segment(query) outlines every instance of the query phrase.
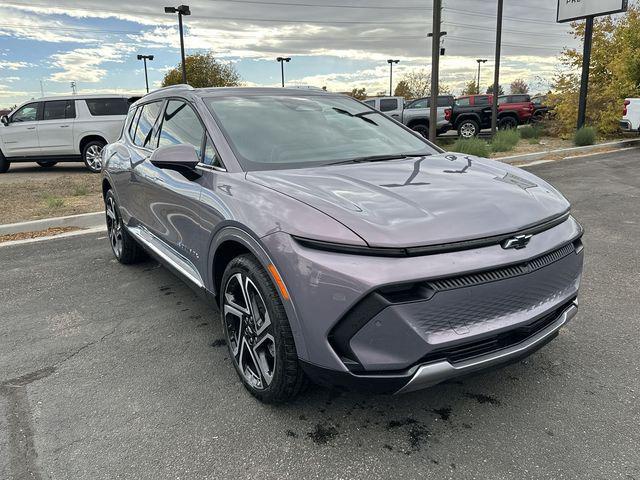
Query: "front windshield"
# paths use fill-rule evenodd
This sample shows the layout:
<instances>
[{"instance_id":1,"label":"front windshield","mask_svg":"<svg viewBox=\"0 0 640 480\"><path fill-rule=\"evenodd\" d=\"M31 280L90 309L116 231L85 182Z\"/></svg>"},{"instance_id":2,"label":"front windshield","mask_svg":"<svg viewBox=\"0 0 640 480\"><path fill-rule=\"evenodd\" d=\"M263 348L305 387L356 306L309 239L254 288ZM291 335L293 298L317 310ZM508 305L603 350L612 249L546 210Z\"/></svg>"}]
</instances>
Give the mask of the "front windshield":
<instances>
[{"instance_id":1,"label":"front windshield","mask_svg":"<svg viewBox=\"0 0 640 480\"><path fill-rule=\"evenodd\" d=\"M385 156L416 155L429 155L436 152L427 142L409 132L374 110L350 98L334 96L248 96L213 97L205 99L240 161L244 170L269 170L331 164L370 157L381 159Z\"/></svg>"}]
</instances>

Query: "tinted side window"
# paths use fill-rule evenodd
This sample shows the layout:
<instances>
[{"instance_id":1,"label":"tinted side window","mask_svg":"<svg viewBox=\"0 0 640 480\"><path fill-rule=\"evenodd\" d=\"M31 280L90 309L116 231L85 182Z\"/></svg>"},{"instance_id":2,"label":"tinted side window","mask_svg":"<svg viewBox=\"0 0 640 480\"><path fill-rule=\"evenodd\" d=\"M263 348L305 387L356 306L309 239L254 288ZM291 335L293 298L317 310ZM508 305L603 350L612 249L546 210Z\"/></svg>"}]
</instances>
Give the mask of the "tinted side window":
<instances>
[{"instance_id":1,"label":"tinted side window","mask_svg":"<svg viewBox=\"0 0 640 480\"><path fill-rule=\"evenodd\" d=\"M490 100L489 97L485 96L481 96L479 97L475 97L474 104L477 105L488 105L490 104Z\"/></svg>"},{"instance_id":2,"label":"tinted side window","mask_svg":"<svg viewBox=\"0 0 640 480\"><path fill-rule=\"evenodd\" d=\"M157 101L146 104L139 108L140 112L133 139L133 140L136 145L149 148L153 147L150 143L154 125L159 114L162 103L161 101Z\"/></svg>"},{"instance_id":3,"label":"tinted side window","mask_svg":"<svg viewBox=\"0 0 640 480\"><path fill-rule=\"evenodd\" d=\"M374 108L375 108L375 100L368 100L364 101L364 103Z\"/></svg>"},{"instance_id":4,"label":"tinted side window","mask_svg":"<svg viewBox=\"0 0 640 480\"><path fill-rule=\"evenodd\" d=\"M195 147L199 156L201 155L204 129L198 117L194 111L189 105L182 101L176 100L170 100L166 108L160 133L159 146L178 144L189 144Z\"/></svg>"},{"instance_id":5,"label":"tinted side window","mask_svg":"<svg viewBox=\"0 0 640 480\"><path fill-rule=\"evenodd\" d=\"M11 122L22 122L37 121L38 103L32 103L24 106L19 109L11 118Z\"/></svg>"},{"instance_id":6,"label":"tinted side window","mask_svg":"<svg viewBox=\"0 0 640 480\"><path fill-rule=\"evenodd\" d=\"M380 102L380 111L384 112L389 111L396 110L398 107L398 103L397 99L381 99Z\"/></svg>"},{"instance_id":7,"label":"tinted side window","mask_svg":"<svg viewBox=\"0 0 640 480\"><path fill-rule=\"evenodd\" d=\"M74 118L70 116L71 101L63 100L58 101L49 101L44 103L44 109L43 116L42 120L55 120L69 118ZM75 111L74 114L75 117Z\"/></svg>"},{"instance_id":8,"label":"tinted side window","mask_svg":"<svg viewBox=\"0 0 640 480\"><path fill-rule=\"evenodd\" d=\"M513 103L528 103L530 100L530 96L528 95L517 95L511 97Z\"/></svg>"},{"instance_id":9,"label":"tinted side window","mask_svg":"<svg viewBox=\"0 0 640 480\"><path fill-rule=\"evenodd\" d=\"M458 106L469 106L470 104L470 98L468 97L464 97L466 98L460 98L455 101L455 104Z\"/></svg>"},{"instance_id":10,"label":"tinted side window","mask_svg":"<svg viewBox=\"0 0 640 480\"><path fill-rule=\"evenodd\" d=\"M437 100L437 106L440 107L449 107L453 105L454 101L453 97L447 96L439 96Z\"/></svg>"},{"instance_id":11,"label":"tinted side window","mask_svg":"<svg viewBox=\"0 0 640 480\"><path fill-rule=\"evenodd\" d=\"M102 98L98 99L89 99L85 100L90 113L93 116L125 115L127 114L130 105L128 100L124 98Z\"/></svg>"}]
</instances>

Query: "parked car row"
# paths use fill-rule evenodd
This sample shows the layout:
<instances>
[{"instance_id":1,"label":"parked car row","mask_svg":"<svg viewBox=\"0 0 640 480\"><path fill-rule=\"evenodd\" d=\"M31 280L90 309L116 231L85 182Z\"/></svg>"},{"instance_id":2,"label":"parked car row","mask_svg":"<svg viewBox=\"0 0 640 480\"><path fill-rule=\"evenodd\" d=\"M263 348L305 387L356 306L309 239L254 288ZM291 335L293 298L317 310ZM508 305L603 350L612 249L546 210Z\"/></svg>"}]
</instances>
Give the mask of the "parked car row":
<instances>
[{"instance_id":1,"label":"parked car row","mask_svg":"<svg viewBox=\"0 0 640 480\"><path fill-rule=\"evenodd\" d=\"M130 105L140 98L121 95L92 95L82 96L75 95L43 98L26 102L20 105L11 114L0 117L0 173L5 173L13 162L36 162L44 168L51 167L61 161L82 161L91 172L101 172L101 150L108 143L115 141L119 136Z\"/></svg>"},{"instance_id":2,"label":"parked car row","mask_svg":"<svg viewBox=\"0 0 640 480\"><path fill-rule=\"evenodd\" d=\"M443 134L452 129L456 129L461 137L466 138L474 137L482 130L491 126L493 95L489 94L482 95L468 95L455 98L450 95L443 95L438 97L438 119L437 130L438 134ZM365 103L396 119L407 126L427 137L429 131L430 97L420 98L405 104L402 97L378 97L365 100ZM538 105L534 103L529 95L525 94L503 95L498 98L498 125L499 129L515 128L520 125L541 119L548 113L549 109L544 103L543 97L537 97Z\"/></svg>"}]
</instances>

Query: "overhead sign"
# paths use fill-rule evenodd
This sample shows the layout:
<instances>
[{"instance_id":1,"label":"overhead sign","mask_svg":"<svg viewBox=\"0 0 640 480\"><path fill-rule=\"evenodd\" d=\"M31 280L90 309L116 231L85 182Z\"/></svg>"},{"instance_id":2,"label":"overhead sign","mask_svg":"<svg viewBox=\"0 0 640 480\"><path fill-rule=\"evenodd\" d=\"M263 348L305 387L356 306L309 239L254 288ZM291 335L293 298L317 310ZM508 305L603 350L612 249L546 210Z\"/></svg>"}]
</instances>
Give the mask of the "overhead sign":
<instances>
[{"instance_id":1,"label":"overhead sign","mask_svg":"<svg viewBox=\"0 0 640 480\"><path fill-rule=\"evenodd\" d=\"M559 23L582 19L588 17L605 15L623 12L627 10L628 0L558 0L557 21Z\"/></svg>"}]
</instances>

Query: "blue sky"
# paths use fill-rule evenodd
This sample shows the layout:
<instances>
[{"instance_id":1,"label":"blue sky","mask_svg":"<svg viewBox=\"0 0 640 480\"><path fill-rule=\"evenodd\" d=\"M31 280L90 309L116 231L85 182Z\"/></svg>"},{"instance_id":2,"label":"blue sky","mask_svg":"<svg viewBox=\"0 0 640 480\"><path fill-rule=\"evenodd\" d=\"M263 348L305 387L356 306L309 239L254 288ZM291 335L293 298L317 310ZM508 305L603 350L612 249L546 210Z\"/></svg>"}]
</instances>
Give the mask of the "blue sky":
<instances>
[{"instance_id":1,"label":"blue sky","mask_svg":"<svg viewBox=\"0 0 640 480\"><path fill-rule=\"evenodd\" d=\"M388 58L398 58L402 62L394 69L396 81L411 70L430 68L430 47L425 34L431 30L429 3L422 0L398 0L392 4L378 0L193 0L189 4L194 15L186 18L186 45L189 52L212 50L221 61L233 63L247 85L279 85L281 72L275 58L279 55L293 56L292 62L286 65L287 83L322 86L338 92L364 86L371 95L388 89ZM138 53L156 55L155 61L149 63L150 84L157 87L167 69L179 63L178 37L175 16L162 13L165 2L154 0L135 5L121 0L64 0L56 1L4 0L0 30L0 106L6 106L39 96L42 88L47 95L70 93L70 81L75 81L81 93L140 92L145 88L142 63L135 58ZM555 0L539 0L533 7L531 2L506 2L502 84L519 77L525 78L535 90L546 90L558 67L557 56L564 46L577 46L567 26L555 24ZM442 60L441 79L456 91L476 75L476 58L487 58L481 83L488 86L492 76L495 0L445 0L443 15L447 53Z\"/></svg>"}]
</instances>

